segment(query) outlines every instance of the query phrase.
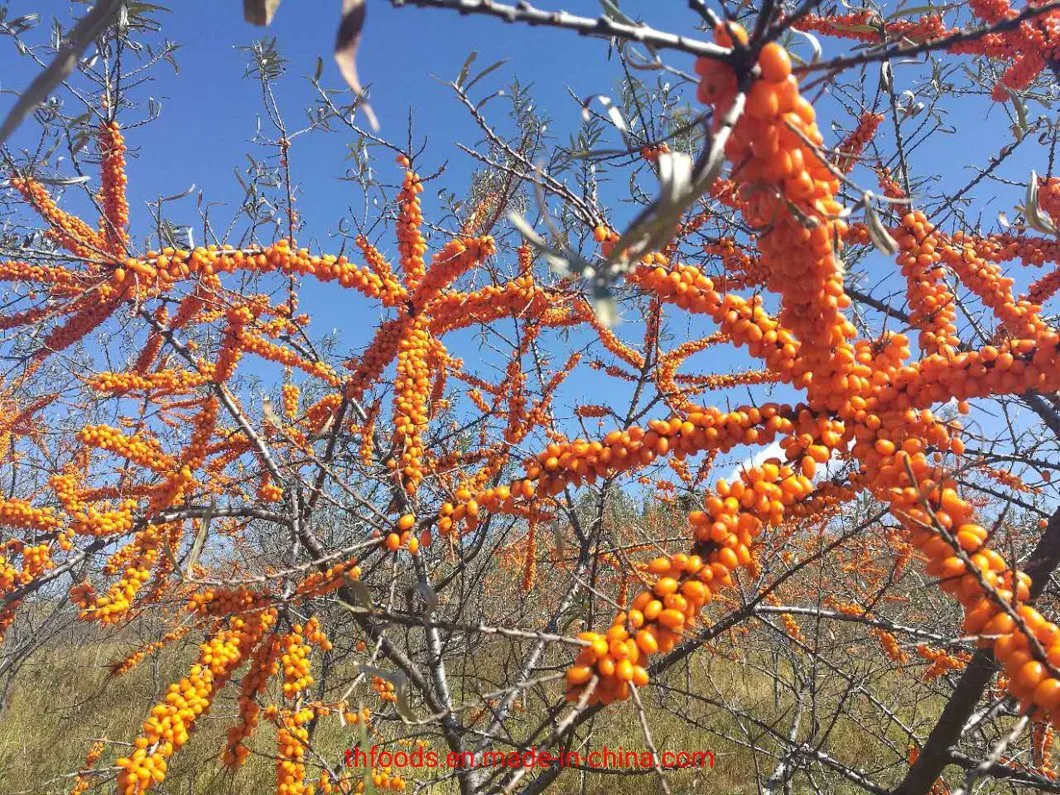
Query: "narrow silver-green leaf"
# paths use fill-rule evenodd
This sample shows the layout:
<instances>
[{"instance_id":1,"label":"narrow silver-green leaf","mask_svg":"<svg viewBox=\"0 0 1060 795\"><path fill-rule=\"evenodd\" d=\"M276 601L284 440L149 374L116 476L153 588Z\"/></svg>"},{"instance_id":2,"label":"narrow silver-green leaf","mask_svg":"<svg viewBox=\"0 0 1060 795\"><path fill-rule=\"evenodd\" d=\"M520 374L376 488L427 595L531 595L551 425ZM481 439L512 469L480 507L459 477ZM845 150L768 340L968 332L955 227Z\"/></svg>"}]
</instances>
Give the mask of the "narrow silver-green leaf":
<instances>
[{"instance_id":1,"label":"narrow silver-green leaf","mask_svg":"<svg viewBox=\"0 0 1060 795\"><path fill-rule=\"evenodd\" d=\"M94 40L114 21L123 5L123 0L100 0L73 28L57 46L58 52L46 69L37 76L20 96L0 126L0 145L7 139L24 119L47 99L52 90L71 74L76 67L81 53Z\"/></svg>"}]
</instances>

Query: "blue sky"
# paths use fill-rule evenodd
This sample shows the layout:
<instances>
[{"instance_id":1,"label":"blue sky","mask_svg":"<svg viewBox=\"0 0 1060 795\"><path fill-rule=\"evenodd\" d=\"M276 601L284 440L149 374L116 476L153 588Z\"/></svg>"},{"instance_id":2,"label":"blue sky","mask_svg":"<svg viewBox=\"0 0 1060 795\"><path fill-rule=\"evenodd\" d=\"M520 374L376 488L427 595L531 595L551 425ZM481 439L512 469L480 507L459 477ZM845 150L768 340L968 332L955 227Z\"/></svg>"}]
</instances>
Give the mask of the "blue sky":
<instances>
[{"instance_id":1,"label":"blue sky","mask_svg":"<svg viewBox=\"0 0 1060 795\"><path fill-rule=\"evenodd\" d=\"M321 56L325 62L324 83L337 87L342 83L331 58L339 3L285 1L270 30L252 28L243 21L240 2L173 1L173 12L160 15L166 37L178 42L179 75L166 65L154 69L152 82L135 90L141 103L152 97L164 104L161 120L128 132L127 139L134 152L129 167L134 235L141 235L149 221L144 202L194 186L211 201L229 203L214 210L221 219L233 212L240 193L232 169L246 165L245 152L261 158L268 154L250 143L262 106L256 81L243 77L248 56L236 49L264 35L277 37L279 49L288 60L288 76L279 84L277 96L292 129L300 125L315 94L307 79ZM452 12L393 7L383 0L372 0L358 64L363 81L370 85L383 134L403 141L410 107L418 135L428 134L428 148L418 168L428 173L448 161L447 175L435 185L459 192L467 186L474 163L453 145L457 142L473 145L480 137L468 114L440 81L455 78L470 51L478 51L477 68L506 57L510 63L483 82L482 93L502 87L515 75L533 86L533 95L555 121L554 129L562 140L579 125L579 109L567 94L613 93L622 73L616 61L607 59L608 42L582 38L570 32L510 26L493 19L460 16ZM309 224L299 237L301 243L333 251L328 235L350 206L360 206L356 186L336 179L346 167L345 147L352 137L342 130L332 135L307 135L297 141L290 155L300 187L296 205ZM984 97L959 97L946 104L956 135L941 135L910 157L911 165L941 175L955 190L972 176L969 163L984 163L1010 136L1004 111ZM353 347L374 324L375 308L334 291L309 286L302 307L313 311L317 334L342 326L343 340ZM622 9L663 29L691 33L698 18L683 2L627 2ZM10 41L0 39L0 88L23 87L35 73L27 59L17 57ZM1032 167L1044 172L1044 147L1028 143L999 172L1011 180L1025 180ZM596 374L584 373L571 380L563 402L603 402ZM743 370L750 364L745 354L722 348L697 359L718 373ZM982 191L986 222L992 226L998 209L1009 213L1022 196L1016 187L993 196L994 186ZM12 1L8 17L33 11L70 20L69 3ZM896 66L898 89L916 88L927 75L921 66ZM171 207L176 219L194 224L197 216L193 196ZM601 7L593 0L565 0L561 6L573 13L596 15ZM838 135L829 136L828 123L835 105L826 97L817 104L828 144L837 143ZM387 153L377 165L386 180L396 182L401 176ZM467 334L454 352L472 362L476 349ZM674 52L665 56L671 65L691 71L691 57ZM639 323L627 322L617 332L629 340L639 340ZM31 124L14 138L14 146L34 144ZM828 55L848 50L848 42L822 40ZM746 401L747 391L736 390L718 400ZM0 113L12 104L11 94L0 95ZM889 150L889 130L885 124L879 138ZM432 193L425 194L428 219L432 214ZM880 262L880 274L894 270L893 263ZM779 398L791 397L787 390L778 389ZM875 67L866 79L876 81ZM709 331L699 322L696 333Z\"/></svg>"}]
</instances>

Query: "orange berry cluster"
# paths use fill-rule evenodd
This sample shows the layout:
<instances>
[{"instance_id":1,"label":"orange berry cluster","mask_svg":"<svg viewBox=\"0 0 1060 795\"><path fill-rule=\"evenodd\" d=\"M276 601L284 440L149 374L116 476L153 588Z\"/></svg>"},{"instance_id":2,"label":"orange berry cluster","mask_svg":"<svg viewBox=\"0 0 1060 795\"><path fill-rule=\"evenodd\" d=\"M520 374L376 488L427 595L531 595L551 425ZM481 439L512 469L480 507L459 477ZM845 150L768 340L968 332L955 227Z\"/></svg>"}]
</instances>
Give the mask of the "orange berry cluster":
<instances>
[{"instance_id":1,"label":"orange berry cluster","mask_svg":"<svg viewBox=\"0 0 1060 795\"><path fill-rule=\"evenodd\" d=\"M159 472L171 471L175 466L175 460L161 451L160 446L154 439L138 436L126 436L116 429L105 425L86 425L78 432L77 438L87 446L106 450L146 468Z\"/></svg>"},{"instance_id":2,"label":"orange berry cluster","mask_svg":"<svg viewBox=\"0 0 1060 795\"><path fill-rule=\"evenodd\" d=\"M768 443L779 433L790 431L793 426L785 416L790 410L776 404L767 404L761 407L743 407L726 413L712 407L695 411L684 417L650 421L647 431L639 426L609 433L602 441L591 442L584 440L551 444L527 466L524 478L484 490L473 497L468 489L459 489L454 494L455 502L442 504L437 527L445 534L461 523L469 530L475 526L481 509L493 512L513 512L517 500L530 500L535 494L549 496L559 493L569 484L577 485L594 482L598 478L640 468L671 452L680 457L708 450L727 451L740 444Z\"/></svg>"},{"instance_id":3,"label":"orange berry cluster","mask_svg":"<svg viewBox=\"0 0 1060 795\"><path fill-rule=\"evenodd\" d=\"M139 592L152 576L152 569L160 554L158 531L154 528L148 528L137 535L135 539L126 549L130 553L119 580L110 587L105 595L99 597L82 606L81 618L85 620L95 620L105 625L117 622L125 618Z\"/></svg>"},{"instance_id":4,"label":"orange berry cluster","mask_svg":"<svg viewBox=\"0 0 1060 795\"><path fill-rule=\"evenodd\" d=\"M999 266L979 255L975 246L963 246L964 234L954 234L952 244L943 246L941 250L943 260L965 285L977 295L985 306L989 307L1012 336L1024 339L1037 339L1049 330L1049 326L1039 316L1040 308L1029 301L1014 299L1012 291L1014 279L1002 276Z\"/></svg>"},{"instance_id":5,"label":"orange berry cluster","mask_svg":"<svg viewBox=\"0 0 1060 795\"><path fill-rule=\"evenodd\" d=\"M135 750L130 757L119 758L116 763L121 770L117 779L117 790L122 795L135 795L146 792L165 779L168 758L187 743L199 717L208 711L217 692L234 673L276 619L275 611L265 611L245 618L233 618L228 621L229 628L220 630L202 645L199 660L181 681L170 686L162 703L155 706L144 724L144 731L134 742Z\"/></svg>"},{"instance_id":6,"label":"orange berry cluster","mask_svg":"<svg viewBox=\"0 0 1060 795\"><path fill-rule=\"evenodd\" d=\"M952 354L960 343L956 335L956 300L946 285L942 265L942 242L934 233L934 228L921 211L915 211L902 217L902 226L892 232L900 250L897 261L907 282L907 298L910 310L910 323L919 330L918 345L926 352Z\"/></svg>"},{"instance_id":7,"label":"orange berry cluster","mask_svg":"<svg viewBox=\"0 0 1060 795\"><path fill-rule=\"evenodd\" d=\"M104 242L92 228L83 221L61 210L41 184L28 178L16 177L10 180L11 186L20 192L24 198L50 225L47 235L61 246L79 258L90 260L98 258L105 249Z\"/></svg>"},{"instance_id":8,"label":"orange berry cluster","mask_svg":"<svg viewBox=\"0 0 1060 795\"><path fill-rule=\"evenodd\" d=\"M889 39L923 42L943 37L953 32L945 27L939 14L929 14L914 20L888 20L884 28L877 12L865 9L842 15L830 15L826 17L810 14L799 20L797 27L803 30L808 30L839 37L869 42L881 42L884 29Z\"/></svg>"},{"instance_id":9,"label":"orange berry cluster","mask_svg":"<svg viewBox=\"0 0 1060 795\"><path fill-rule=\"evenodd\" d=\"M106 743L101 740L95 742L86 755L84 765L83 772L87 772L101 759L106 748ZM82 774L77 776L71 789L70 795L81 795L91 786L91 777Z\"/></svg>"},{"instance_id":10,"label":"orange berry cluster","mask_svg":"<svg viewBox=\"0 0 1060 795\"><path fill-rule=\"evenodd\" d=\"M126 196L127 177L125 171L125 155L126 149L124 138L116 121L100 126L99 145L101 153L101 174L102 182L100 193L103 216L100 222L100 235L106 242L107 250L117 256L123 256L128 245L128 235L129 207Z\"/></svg>"},{"instance_id":11,"label":"orange berry cluster","mask_svg":"<svg viewBox=\"0 0 1060 795\"><path fill-rule=\"evenodd\" d=\"M129 672L150 655L156 653L172 643L184 637L191 629L191 625L183 625L167 633L157 641L148 644L122 660L111 665L110 669L112 676L119 676Z\"/></svg>"},{"instance_id":12,"label":"orange berry cluster","mask_svg":"<svg viewBox=\"0 0 1060 795\"><path fill-rule=\"evenodd\" d=\"M992 92L994 101L1003 102L1009 100L1009 90L1018 91L1027 88L1048 65L1056 60L1057 51L1060 47L1060 13L1051 11L1036 16L1015 28L951 44L946 51L956 54L983 55L1012 62ZM940 39L962 31L945 27L940 15L931 13L917 19L887 20L885 26L876 11L861 10L843 15L829 16L807 15L799 20L797 27L837 37L869 42L879 42L884 40L921 42ZM968 4L974 15L990 25L1009 19L1017 13L1006 0L973 0Z\"/></svg>"},{"instance_id":13,"label":"orange berry cluster","mask_svg":"<svg viewBox=\"0 0 1060 795\"><path fill-rule=\"evenodd\" d=\"M856 165L858 157L872 140L880 124L884 118L883 114L864 112L860 116L856 127L839 147L835 161L838 168L845 173L849 173Z\"/></svg>"},{"instance_id":14,"label":"orange berry cluster","mask_svg":"<svg viewBox=\"0 0 1060 795\"><path fill-rule=\"evenodd\" d=\"M293 632L284 636L281 645L281 656L280 661L284 676L282 689L284 697L291 699L296 698L298 694L310 686L314 680L310 673L310 649L301 633L301 627L296 625Z\"/></svg>"},{"instance_id":15,"label":"orange berry cluster","mask_svg":"<svg viewBox=\"0 0 1060 795\"><path fill-rule=\"evenodd\" d=\"M36 508L26 501L14 498L0 499L0 525L17 528L38 530L44 532L53 530L59 527L60 521L54 509L50 507Z\"/></svg>"},{"instance_id":16,"label":"orange berry cluster","mask_svg":"<svg viewBox=\"0 0 1060 795\"><path fill-rule=\"evenodd\" d=\"M293 711L284 710L280 714L277 733L276 778L276 795L313 795L314 787L305 783L306 770L304 761L306 748L309 742L309 732L306 726L314 717L313 709L306 707Z\"/></svg>"},{"instance_id":17,"label":"orange berry cluster","mask_svg":"<svg viewBox=\"0 0 1060 795\"><path fill-rule=\"evenodd\" d=\"M314 616L307 621L304 630L304 635L307 641L325 652L333 650L333 646L322 626L318 617ZM298 631L297 626L294 630Z\"/></svg>"},{"instance_id":18,"label":"orange berry cluster","mask_svg":"<svg viewBox=\"0 0 1060 795\"><path fill-rule=\"evenodd\" d=\"M298 413L300 392L297 385L290 383L285 383L282 388L281 392L282 398L282 404L285 416L290 420L294 419Z\"/></svg>"},{"instance_id":19,"label":"orange berry cluster","mask_svg":"<svg viewBox=\"0 0 1060 795\"><path fill-rule=\"evenodd\" d=\"M892 511L906 527L912 542L928 560L927 575L940 578L940 589L957 597L965 609L964 632L980 636L980 645L993 645L996 656L1010 674L1009 690L1026 706L1035 705L1047 715L1060 706L1060 679L1051 676L1045 665L1060 665L1060 630L1028 605L1030 580L1024 573L1011 570L997 552L985 546L988 530L972 521L972 506L958 496L951 482L929 463L916 436L911 435L902 442L902 449L881 457L879 467L871 464L866 468L875 476L878 493L891 504ZM1048 660L1035 660L1028 632L1048 653Z\"/></svg>"},{"instance_id":20,"label":"orange berry cluster","mask_svg":"<svg viewBox=\"0 0 1060 795\"><path fill-rule=\"evenodd\" d=\"M264 691L269 681L280 669L280 655L282 640L280 636L274 634L260 644L254 651L249 662L248 669L242 680L238 699L239 711L239 720L229 729L223 759L224 763L230 767L238 767L245 763L250 754L250 749L244 744L257 728L260 712L257 699Z\"/></svg>"},{"instance_id":21,"label":"orange berry cluster","mask_svg":"<svg viewBox=\"0 0 1060 795\"><path fill-rule=\"evenodd\" d=\"M485 236L478 238L455 239L446 243L441 250L434 255L431 266L414 293L412 300L413 307L418 311L426 307L463 274L495 253L496 247L492 237Z\"/></svg>"},{"instance_id":22,"label":"orange berry cluster","mask_svg":"<svg viewBox=\"0 0 1060 795\"><path fill-rule=\"evenodd\" d=\"M966 653L951 654L943 649L933 648L921 643L916 649L918 655L931 663L924 673L925 680L930 681L946 674L951 671L964 669L971 656Z\"/></svg>"},{"instance_id":23,"label":"orange berry cluster","mask_svg":"<svg viewBox=\"0 0 1060 795\"><path fill-rule=\"evenodd\" d=\"M1014 491L1037 494L1041 492L1041 489L1027 485L1022 478L1008 471L991 467L986 467L982 469L984 475Z\"/></svg>"},{"instance_id":24,"label":"orange berry cluster","mask_svg":"<svg viewBox=\"0 0 1060 795\"><path fill-rule=\"evenodd\" d=\"M419 544L418 540L412 535L412 531L416 524L416 517L412 514L405 514L399 518L396 524L396 531L389 533L386 537L384 544L388 551L395 552L405 546L409 547L409 551L414 553L418 550Z\"/></svg>"},{"instance_id":25,"label":"orange berry cluster","mask_svg":"<svg viewBox=\"0 0 1060 795\"><path fill-rule=\"evenodd\" d=\"M596 404L584 404L575 407L574 412L576 416L587 419L594 418L602 418L610 415L611 410L605 406Z\"/></svg>"},{"instance_id":26,"label":"orange berry cluster","mask_svg":"<svg viewBox=\"0 0 1060 795\"><path fill-rule=\"evenodd\" d=\"M761 284L765 281L766 276L763 271L760 259L751 256L738 247L733 239L725 238L715 242L704 244L704 252L720 256L725 271L723 275L712 280L718 290L724 292L741 289Z\"/></svg>"},{"instance_id":27,"label":"orange berry cluster","mask_svg":"<svg viewBox=\"0 0 1060 795\"><path fill-rule=\"evenodd\" d=\"M537 576L537 531L536 522L531 522L525 540L525 555L520 586L523 593L529 593L533 590Z\"/></svg>"},{"instance_id":28,"label":"orange berry cluster","mask_svg":"<svg viewBox=\"0 0 1060 795\"><path fill-rule=\"evenodd\" d=\"M144 374L137 372L101 372L88 379L88 386L96 392L117 394L140 393L160 395L171 394L187 394L208 381L208 377L201 373L190 370L174 369L166 369Z\"/></svg>"},{"instance_id":29,"label":"orange berry cluster","mask_svg":"<svg viewBox=\"0 0 1060 795\"><path fill-rule=\"evenodd\" d=\"M322 572L316 571L308 574L296 588L296 593L305 598L317 597L326 595L333 592L344 585L347 580L358 580L361 575L361 569L353 559L334 565Z\"/></svg>"},{"instance_id":30,"label":"orange berry cluster","mask_svg":"<svg viewBox=\"0 0 1060 795\"><path fill-rule=\"evenodd\" d=\"M644 145L639 151L640 156L645 160L651 162L657 161L661 154L667 154L671 152L669 145L665 142L654 145Z\"/></svg>"},{"instance_id":31,"label":"orange berry cluster","mask_svg":"<svg viewBox=\"0 0 1060 795\"><path fill-rule=\"evenodd\" d=\"M1047 213L1054 222L1060 223L1060 177L1039 177L1038 182L1038 200L1039 208Z\"/></svg>"},{"instance_id":32,"label":"orange berry cluster","mask_svg":"<svg viewBox=\"0 0 1060 795\"><path fill-rule=\"evenodd\" d=\"M35 359L42 360L53 354L63 351L79 342L90 334L109 318L118 305L114 299L103 300L104 294L101 288L99 298L91 296L92 300L74 301L71 307L72 311L66 322L52 329L45 337Z\"/></svg>"},{"instance_id":33,"label":"orange berry cluster","mask_svg":"<svg viewBox=\"0 0 1060 795\"><path fill-rule=\"evenodd\" d=\"M402 269L406 277L406 283L410 289L415 289L426 273L423 256L427 251L426 242L420 230L423 219L419 196L424 189L421 179L415 172L408 170L405 174L401 191L398 197L400 212L396 228L396 234ZM399 165L407 164L407 160L399 159Z\"/></svg>"},{"instance_id":34,"label":"orange berry cluster","mask_svg":"<svg viewBox=\"0 0 1060 795\"><path fill-rule=\"evenodd\" d=\"M768 229L757 239L768 286L782 296L780 320L802 344L802 354L793 374L797 378L813 374L807 389L811 405L818 402L835 411L842 403L844 389L835 388L849 372L849 341L856 331L840 312L850 304L843 290L841 269L837 265L833 241L843 238L848 225L841 219L842 206L835 198L840 182L815 149L823 143L812 105L801 96L786 51L774 42L762 48L757 62L762 77L753 82L747 94L745 112L735 124L724 154L737 166L736 177L749 186L744 215L751 227ZM716 73L726 74L724 91L700 93L717 107L716 124L735 98L735 75L729 65L702 58L697 64L706 81L717 80ZM788 208L796 208L801 218Z\"/></svg>"},{"instance_id":35,"label":"orange berry cluster","mask_svg":"<svg viewBox=\"0 0 1060 795\"><path fill-rule=\"evenodd\" d=\"M1045 276L1031 284L1024 299L1027 303L1039 307L1043 306L1060 291L1060 266Z\"/></svg>"},{"instance_id":36,"label":"orange berry cluster","mask_svg":"<svg viewBox=\"0 0 1060 795\"><path fill-rule=\"evenodd\" d=\"M846 226L835 221L841 208L831 198L838 185L820 168L805 167L814 154L804 143L820 144L819 135L794 88L790 96L769 86L787 78L785 59L763 49L759 63L762 79L752 85L747 102L748 142L741 141L739 121L727 152L743 181L756 189L745 197L746 211L754 226L770 228L759 241L771 285L783 296L782 325L758 325L769 317L752 303L717 294L710 279L688 266L634 270L632 280L686 309L710 313L735 342L759 346L750 352L765 359L771 352L779 361L767 361L772 372L788 372L791 381L809 390L810 406L797 414L798 427L782 443L789 459L800 463L794 493L767 496L776 475L756 469L755 490L747 497L758 509L739 515L771 524L813 490L807 478L848 440L855 442L850 453L866 465L866 482L904 518L921 492L913 484L927 485L927 498L947 502L949 513L937 504L934 514L971 537L970 504L949 499L950 487L931 487L942 477L927 462L926 444L960 453L964 446L929 412L910 407L1000 389L1052 388L1059 337L1041 326L1034 308L1013 303L1006 283L980 258L969 268L961 237L951 241L936 235L927 248L929 232L921 217L906 217L909 266L929 270L956 251L967 261L960 275L1011 330L1025 339L972 353L958 353L949 314L942 311L941 333L931 343L942 351L908 366L908 344L903 335L890 335L877 343L863 339L850 346L853 330L840 313L846 304L830 238L842 239ZM927 550L929 575L943 577L945 590L960 594L973 615L999 612L977 586L977 575L961 569L946 541L920 527L926 519L906 525L915 546L921 548L934 538L938 543ZM697 544L717 544L721 538L727 546L701 548L736 565L750 563L750 539L761 528L751 521L741 538L734 528L700 519ZM700 97L724 110L735 94L736 79L727 65L712 61L700 61ZM999 555L977 550L976 571L999 586L1002 599L1026 599L1025 576L1007 570ZM607 678L613 658L596 667L605 656L583 651L568 681L568 695L575 698L596 674L606 701L619 687ZM787 159L774 168L775 152L801 152L798 164L815 178L803 188L792 182ZM774 144L768 122L785 112L787 130L801 130L802 135ZM797 221L774 203L772 215L763 210L777 193L802 213ZM778 327L796 330L802 346L789 337L784 357L777 356ZM551 466L565 475L574 465L549 452ZM1019 698L1029 697L1027 674L1014 680ZM1037 631L1049 638L1050 632L1022 607ZM785 270L799 292L775 280ZM844 421L817 415L821 408L840 413ZM911 465L916 480L910 483L898 461ZM923 321L938 322L938 300ZM827 238L814 238L814 230L834 228ZM819 382L832 389L833 395L822 395L815 387ZM910 273L911 287L919 290L923 279ZM817 220L811 231L802 226L806 217ZM822 337L830 342L829 350L816 350ZM819 326L802 322L799 315L818 320ZM642 618L633 611L631 632ZM803 312L788 312L790 305L805 307ZM675 613L665 620L681 627ZM959 587L945 577L961 576ZM816 330L831 327L831 334L816 334ZM777 513L763 515L775 503ZM761 189L772 184L775 195Z\"/></svg>"},{"instance_id":37,"label":"orange berry cluster","mask_svg":"<svg viewBox=\"0 0 1060 795\"><path fill-rule=\"evenodd\" d=\"M697 542L691 555L682 553L654 559L647 570L657 578L651 588L635 597L629 611L619 613L605 637L591 632L579 636L588 643L567 673L567 699L577 700L594 675L599 679L589 701L605 703L630 697L629 685L643 686L649 679L641 660L660 651L668 652L694 624L713 592L732 583L732 572L751 563L750 546L766 525L780 524L786 508L813 492L810 480L775 459L744 471L733 485L719 480L714 493L705 500L704 511L696 511L688 516Z\"/></svg>"},{"instance_id":38,"label":"orange berry cluster","mask_svg":"<svg viewBox=\"0 0 1060 795\"><path fill-rule=\"evenodd\" d=\"M370 291L377 295L384 306L393 307L407 300L408 292L396 277L390 265L380 251L363 236L355 237L355 243L362 252L366 263L373 273L370 279Z\"/></svg>"},{"instance_id":39,"label":"orange berry cluster","mask_svg":"<svg viewBox=\"0 0 1060 795\"><path fill-rule=\"evenodd\" d=\"M909 656L905 650L901 648L895 635L888 631L874 627L872 633L879 641L886 655L895 662L903 665L909 662Z\"/></svg>"},{"instance_id":40,"label":"orange berry cluster","mask_svg":"<svg viewBox=\"0 0 1060 795\"><path fill-rule=\"evenodd\" d=\"M1033 764L1046 778L1055 779L1059 776L1052 764L1051 757L1055 739L1055 733L1052 725L1044 725L1038 724L1033 728L1032 737L1032 744Z\"/></svg>"},{"instance_id":41,"label":"orange berry cluster","mask_svg":"<svg viewBox=\"0 0 1060 795\"><path fill-rule=\"evenodd\" d=\"M372 687L383 702L397 702L397 696L393 683L381 677L373 676L372 683Z\"/></svg>"},{"instance_id":42,"label":"orange berry cluster","mask_svg":"<svg viewBox=\"0 0 1060 795\"><path fill-rule=\"evenodd\" d=\"M422 435L428 424L427 403L430 387L430 370L427 361L430 339L424 323L420 321L414 323L399 345L397 355L397 376L395 383L394 423L398 441L403 447L400 459L399 471L408 493L413 494L424 477L420 462L424 453Z\"/></svg>"}]
</instances>

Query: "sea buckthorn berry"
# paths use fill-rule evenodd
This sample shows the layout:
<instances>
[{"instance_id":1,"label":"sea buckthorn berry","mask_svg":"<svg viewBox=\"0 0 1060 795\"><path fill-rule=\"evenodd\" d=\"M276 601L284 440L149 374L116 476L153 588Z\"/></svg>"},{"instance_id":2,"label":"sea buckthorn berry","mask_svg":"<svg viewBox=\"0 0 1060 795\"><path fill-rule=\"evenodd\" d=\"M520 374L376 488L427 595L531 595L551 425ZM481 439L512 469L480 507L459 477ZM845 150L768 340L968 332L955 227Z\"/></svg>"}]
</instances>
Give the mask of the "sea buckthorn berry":
<instances>
[{"instance_id":1,"label":"sea buckthorn berry","mask_svg":"<svg viewBox=\"0 0 1060 795\"><path fill-rule=\"evenodd\" d=\"M758 65L762 71L762 76L764 80L775 83L783 82L790 76L792 67L790 58L786 50L775 42L770 42L763 47L759 55Z\"/></svg>"}]
</instances>

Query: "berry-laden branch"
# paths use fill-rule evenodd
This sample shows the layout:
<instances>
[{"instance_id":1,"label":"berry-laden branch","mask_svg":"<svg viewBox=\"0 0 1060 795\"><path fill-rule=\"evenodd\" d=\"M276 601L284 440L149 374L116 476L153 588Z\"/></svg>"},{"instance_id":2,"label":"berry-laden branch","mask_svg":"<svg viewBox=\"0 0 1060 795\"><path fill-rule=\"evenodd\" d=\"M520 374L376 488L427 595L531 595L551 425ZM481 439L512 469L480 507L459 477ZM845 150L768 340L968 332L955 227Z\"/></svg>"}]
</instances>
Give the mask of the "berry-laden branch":
<instances>
[{"instance_id":1,"label":"berry-laden branch","mask_svg":"<svg viewBox=\"0 0 1060 795\"><path fill-rule=\"evenodd\" d=\"M750 36L736 23L717 25L707 45L606 16L600 20L470 0L414 3L581 31L693 53L707 135L670 142L702 150L687 191L643 208L626 236L610 228L607 211L554 173L539 177L569 223L599 244L593 263L621 264L620 297L637 321L638 341L602 323L573 279L547 274L530 246L487 234L534 167L523 147L506 143L459 84L453 85L493 150L482 161L506 177L451 208L454 233L425 220L427 184L410 152L398 155L395 195L377 184L382 219L394 229L389 254L383 224L349 235L357 261L297 245L292 182L284 177L285 239L140 250L129 224L125 128L112 120L96 129L100 218L90 223L63 208L31 168L12 175L12 196L37 218L40 245L0 264L10 295L0 319L11 370L0 384L0 447L12 484L0 501L0 634L19 632L62 585L81 620L107 630L164 626L111 665L113 676L130 675L145 658L194 644L194 662L177 674L109 768L122 795L135 795L172 782L171 764L212 710L228 716L222 762L235 770L267 754L280 792L355 792L360 780L328 757L314 727L327 718L359 729L362 744L394 725L428 727L449 752L523 744L519 708L531 693L546 703L525 744L564 745L612 703L633 700L645 744L658 750L651 686L703 645L722 659L721 637L761 620L798 666L823 654L798 622L867 627L875 655L897 676L916 663L896 634L914 636L930 682L964 666L961 682L906 776L910 793L934 784L999 662L1007 675L999 685L1037 732L1060 715L1060 629L1034 608L1060 555L1055 512L1023 572L1005 512L991 529L982 493L1040 515L1060 372L1060 334L1042 306L1056 295L1050 274L1018 288L1005 263L1042 267L1060 260L1057 242L1024 230L994 235L942 227L924 207L855 222L843 202L854 172L877 159L881 117L868 102L855 103L853 130L833 152L766 5ZM991 36L955 39L929 18L887 25L872 42L899 35L1003 62L1005 91L1023 89L1042 69L1017 48L1038 42L1052 58L1054 10L1026 18L999 3L973 5ZM309 280L373 307L365 342L352 352L315 346L299 304ZM1031 404L1048 428L1008 429L1011 455L995 457L941 405L984 399ZM883 785L824 750L800 750L794 728L767 732L778 744L776 785L812 763L873 793ZM901 576L910 570L938 588L916 590L916 600L953 597L963 617L959 634L885 614L891 602L912 603ZM857 253L875 242L904 307L847 287ZM461 792L543 790L559 772L453 772ZM778 589L807 580L810 561L834 579L810 609ZM647 143L631 167L661 170L677 152L651 142L652 114L638 114ZM884 194L898 207L918 183L904 177L916 150L901 143L902 185L878 163ZM1031 182L1042 198L1024 214L1039 220L1060 210L1060 181ZM851 317L854 301L875 307L902 329L874 332ZM756 361L725 373L704 364L724 345ZM401 772L381 765L367 772L378 789L405 787ZM474 332L487 365L476 368L455 354ZM712 468L745 450L761 453L723 479ZM707 393L746 388L750 398L704 406ZM605 386L567 401L584 369ZM650 498L642 511L623 505L632 478ZM499 660L500 686L480 687L485 678L483 659ZM796 699L815 698L812 678L800 674ZM803 27L851 33L807 13ZM256 384L278 375L276 407ZM879 709L914 740L899 708ZM863 678L838 669L836 678L854 691ZM295 133L278 141L284 170ZM357 701L378 698L382 718ZM997 749L982 773L1005 765ZM962 314L977 336L961 339ZM759 399L776 386L785 399ZM1022 477L998 466L1024 464Z\"/></svg>"}]
</instances>

